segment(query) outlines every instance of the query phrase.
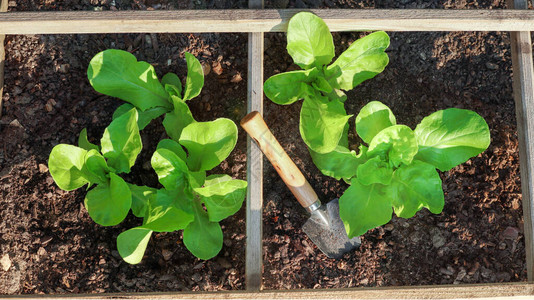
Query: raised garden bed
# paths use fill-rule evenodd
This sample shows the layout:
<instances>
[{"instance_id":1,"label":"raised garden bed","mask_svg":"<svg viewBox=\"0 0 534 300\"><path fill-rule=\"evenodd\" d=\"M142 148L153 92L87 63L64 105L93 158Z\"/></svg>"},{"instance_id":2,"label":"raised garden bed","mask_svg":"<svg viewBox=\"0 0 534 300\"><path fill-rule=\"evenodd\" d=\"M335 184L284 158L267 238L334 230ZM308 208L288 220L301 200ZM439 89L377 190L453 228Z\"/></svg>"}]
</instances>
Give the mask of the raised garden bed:
<instances>
[{"instance_id":1,"label":"raised garden bed","mask_svg":"<svg viewBox=\"0 0 534 300\"><path fill-rule=\"evenodd\" d=\"M9 283L0 286L1 294L75 293L239 290L245 288L245 208L224 223L225 245L218 257L204 262L193 257L184 247L178 234L159 234L154 237L141 264L133 267L123 262L116 251L115 238L121 232L136 225L133 216L120 225L110 228L93 224L83 206L84 191L64 192L56 187L46 169L46 160L53 146L61 142L73 144L79 131L87 126L90 137L99 137L111 118L112 111L122 102L95 93L86 80L86 69L91 56L109 47L130 50L139 58L151 62L160 76L169 71L184 71L183 51L190 51L210 70L202 94L191 104L193 113L200 121L226 117L238 122L246 113L247 48L245 34L114 34L110 35L34 36L7 36L6 79L4 93L4 113L0 121L0 140L4 141L0 154L0 258L8 255L10 265L7 271L0 269L0 280ZM423 117L436 110L451 107L469 108L482 115L491 127L492 143L487 151L463 165L441 175L446 197L444 213L434 216L423 210L410 220L394 218L391 223L365 234L361 248L337 260L327 259L300 230L305 214L271 166L266 163L264 175L264 289L332 288L510 282L527 281L519 171L518 143L511 77L510 37L508 33L451 32L447 33L393 33L391 46L388 51L391 61L385 72L348 93L347 113L356 113L368 101L379 100L391 107L400 122L413 128ZM265 101L264 115L274 134L302 170L323 201L339 197L346 188L344 184L322 175L313 164L297 130L300 105L284 107ZM265 77L295 68L285 50L285 34L269 33L265 40ZM246 135L241 131L236 149L216 172L246 179ZM147 161L164 132L161 126L152 124L141 133L145 145L139 161ZM147 181L157 186L157 178L148 165L138 165L128 178L133 182ZM85 3L40 7L34 2L18 4L16 9L84 9L92 6ZM341 51L360 35L353 33L335 33L336 51ZM325 3L335 8L373 6L368 2ZM247 3L222 6L216 1L201 8L245 8ZM145 2L133 7L167 7L172 4ZM196 8L180 0L174 8ZM471 7L488 8L484 2ZM395 8L384 4L378 8ZM445 5L437 2L429 7ZM288 6L302 5L298 1Z\"/></svg>"}]
</instances>

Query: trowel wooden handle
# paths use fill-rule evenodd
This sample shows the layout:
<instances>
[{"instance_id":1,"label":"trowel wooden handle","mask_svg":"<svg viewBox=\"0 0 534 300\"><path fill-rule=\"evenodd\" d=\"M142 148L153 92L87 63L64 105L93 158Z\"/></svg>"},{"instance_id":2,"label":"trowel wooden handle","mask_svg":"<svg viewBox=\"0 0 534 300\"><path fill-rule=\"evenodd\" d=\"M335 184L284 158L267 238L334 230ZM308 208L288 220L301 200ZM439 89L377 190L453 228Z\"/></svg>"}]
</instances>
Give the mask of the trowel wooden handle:
<instances>
[{"instance_id":1,"label":"trowel wooden handle","mask_svg":"<svg viewBox=\"0 0 534 300\"><path fill-rule=\"evenodd\" d=\"M299 169L287 154L273 135L266 124L259 112L255 111L250 113L241 120L241 125L256 142L262 151L269 160L285 183L303 207L307 208L318 200L318 196L314 191Z\"/></svg>"}]
</instances>

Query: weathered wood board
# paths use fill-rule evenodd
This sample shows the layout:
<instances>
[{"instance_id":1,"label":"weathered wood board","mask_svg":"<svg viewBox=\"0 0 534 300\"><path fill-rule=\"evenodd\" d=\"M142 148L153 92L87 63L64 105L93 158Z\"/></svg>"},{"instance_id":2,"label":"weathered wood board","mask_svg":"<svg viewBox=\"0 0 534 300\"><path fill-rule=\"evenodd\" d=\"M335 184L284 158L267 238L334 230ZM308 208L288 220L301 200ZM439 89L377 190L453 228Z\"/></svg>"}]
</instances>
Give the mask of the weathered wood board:
<instances>
[{"instance_id":1,"label":"weathered wood board","mask_svg":"<svg viewBox=\"0 0 534 300\"><path fill-rule=\"evenodd\" d=\"M291 9L272 10L242 9L240 10L225 10L223 14L218 10L115 11L92 12L82 11L60 12L10 12L0 18L0 34L63 34L86 33L128 33L160 32L188 33L195 32L281 32L286 30L289 18L301 10ZM331 31L383 30L392 31L534 31L534 11L526 10L452 10L430 9L393 10L375 9L320 9L318 10L309 10L324 19Z\"/></svg>"},{"instance_id":2,"label":"weathered wood board","mask_svg":"<svg viewBox=\"0 0 534 300\"><path fill-rule=\"evenodd\" d=\"M247 135L247 179L248 185L246 205L247 206L246 223L246 232L247 236L246 243L246 287L248 291L260 291L262 282L263 248L263 156L258 146ZM247 108L248 112L256 111L263 112L263 70L264 34L261 32L248 33L248 73L247 77L248 91L248 103ZM264 4L263 0L249 0L249 8L262 9Z\"/></svg>"}]
</instances>

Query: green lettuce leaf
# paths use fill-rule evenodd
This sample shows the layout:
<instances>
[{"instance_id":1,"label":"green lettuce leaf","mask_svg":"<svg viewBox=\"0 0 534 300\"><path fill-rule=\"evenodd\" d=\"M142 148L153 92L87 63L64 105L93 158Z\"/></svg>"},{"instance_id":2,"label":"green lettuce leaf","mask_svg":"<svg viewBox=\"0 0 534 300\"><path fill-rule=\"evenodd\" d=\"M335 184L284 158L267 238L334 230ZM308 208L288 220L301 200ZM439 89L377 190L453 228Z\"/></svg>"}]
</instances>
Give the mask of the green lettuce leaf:
<instances>
[{"instance_id":1,"label":"green lettuce leaf","mask_svg":"<svg viewBox=\"0 0 534 300\"><path fill-rule=\"evenodd\" d=\"M172 191L158 190L156 197L151 199L148 203L147 216L144 221L143 227L150 229L157 232L172 232L186 228L194 219L193 214L183 210L177 202L181 200L175 198L188 197L180 191ZM181 199L183 202L192 200Z\"/></svg>"},{"instance_id":2,"label":"green lettuce leaf","mask_svg":"<svg viewBox=\"0 0 534 300\"><path fill-rule=\"evenodd\" d=\"M337 146L334 151L322 154L309 149L312 158L314 163L317 167L324 175L332 177L338 180L343 179L348 180L356 175L358 167L361 164L366 161L366 154L367 148L361 144L358 155L353 149L352 151L343 146Z\"/></svg>"},{"instance_id":3,"label":"green lettuce leaf","mask_svg":"<svg viewBox=\"0 0 534 300\"><path fill-rule=\"evenodd\" d=\"M351 44L349 48L339 56L337 60L327 68L326 76L335 87L345 90L350 90L364 81L372 78L383 71L389 62L388 56L384 51L389 45L390 41L389 36L384 32L380 31L372 33L365 37L357 40Z\"/></svg>"},{"instance_id":4,"label":"green lettuce leaf","mask_svg":"<svg viewBox=\"0 0 534 300\"><path fill-rule=\"evenodd\" d=\"M180 144L174 140L168 139L163 139L158 143L157 148L158 149L166 149L171 151L178 156L181 160L186 161L187 159L187 155Z\"/></svg>"},{"instance_id":5,"label":"green lettuce leaf","mask_svg":"<svg viewBox=\"0 0 534 300\"><path fill-rule=\"evenodd\" d=\"M92 184L93 183L105 184L109 183L109 175L108 175L111 171L107 165L105 158L95 149L91 149L91 150L87 152L85 159L85 166L86 170L83 174L91 174L88 176L86 176Z\"/></svg>"},{"instance_id":6,"label":"green lettuce leaf","mask_svg":"<svg viewBox=\"0 0 534 300\"><path fill-rule=\"evenodd\" d=\"M141 227L136 227L123 232L117 237L117 248L119 253L124 260L125 261L130 264L136 264L140 263L144 255L146 248L151 236L152 232L151 230Z\"/></svg>"},{"instance_id":7,"label":"green lettuce leaf","mask_svg":"<svg viewBox=\"0 0 534 300\"><path fill-rule=\"evenodd\" d=\"M293 59L295 63L304 69L308 69L314 67L320 68L324 65L330 63L335 54L333 39L329 29L323 20L311 13L305 12L301 12L291 18L288 25L287 36L287 51Z\"/></svg>"},{"instance_id":8,"label":"green lettuce leaf","mask_svg":"<svg viewBox=\"0 0 534 300\"><path fill-rule=\"evenodd\" d=\"M209 217L209 221L214 222L218 222L236 213L240 208L245 198L247 186L247 182L242 180L235 180L227 175L212 175L207 177L203 187L194 189L195 193L199 195L201 200L205 204Z\"/></svg>"},{"instance_id":9,"label":"green lettuce leaf","mask_svg":"<svg viewBox=\"0 0 534 300\"><path fill-rule=\"evenodd\" d=\"M267 79L264 84L264 91L266 96L275 103L282 105L289 105L305 97L308 86L308 84L314 81L319 71L315 68L307 70L299 70L277 74Z\"/></svg>"},{"instance_id":10,"label":"green lettuce leaf","mask_svg":"<svg viewBox=\"0 0 534 300\"><path fill-rule=\"evenodd\" d=\"M364 185L368 185L378 183L385 185L389 185L391 182L393 174L393 170L386 161L384 161L377 156L370 159L364 163L359 166L357 170L357 176L360 183Z\"/></svg>"},{"instance_id":11,"label":"green lettuce leaf","mask_svg":"<svg viewBox=\"0 0 534 300\"><path fill-rule=\"evenodd\" d=\"M362 108L356 117L356 122L355 120L357 134L360 136L365 143L369 144L374 137L381 131L386 128L392 126L396 124L396 119L391 110L385 105L378 101L371 101Z\"/></svg>"},{"instance_id":12,"label":"green lettuce leaf","mask_svg":"<svg viewBox=\"0 0 534 300\"><path fill-rule=\"evenodd\" d=\"M81 187L89 182L87 174L84 174L85 156L86 158L87 151L81 148L72 145L60 144L54 147L50 153L48 165L51 176L59 187L64 190L69 191L74 190Z\"/></svg>"},{"instance_id":13,"label":"green lettuce leaf","mask_svg":"<svg viewBox=\"0 0 534 300\"><path fill-rule=\"evenodd\" d=\"M410 128L404 125L394 125L381 130L372 140L369 146L368 157L380 156L382 160L388 159L391 164L395 167L399 167L401 163L406 164L410 164L418 150L418 148L414 133Z\"/></svg>"},{"instance_id":14,"label":"green lettuce leaf","mask_svg":"<svg viewBox=\"0 0 534 300\"><path fill-rule=\"evenodd\" d=\"M411 165L403 166L396 170L393 176L391 184L389 187L388 194L393 200L392 202L396 215L403 218L409 218L414 216L417 211L424 207L428 209L435 214L440 214L444 206L444 196L442 188L442 183L439 175L435 167L422 161L414 160Z\"/></svg>"},{"instance_id":15,"label":"green lettuce leaf","mask_svg":"<svg viewBox=\"0 0 534 300\"><path fill-rule=\"evenodd\" d=\"M198 188L202 187L205 183L206 177L206 172L204 171L199 171L197 172L189 172L189 176L188 178L191 188Z\"/></svg>"},{"instance_id":16,"label":"green lettuce leaf","mask_svg":"<svg viewBox=\"0 0 534 300\"><path fill-rule=\"evenodd\" d=\"M162 77L161 83L165 88L165 90L170 94L168 95L176 96L182 99L182 85L181 81L177 75L173 73L168 73Z\"/></svg>"},{"instance_id":17,"label":"green lettuce leaf","mask_svg":"<svg viewBox=\"0 0 534 300\"><path fill-rule=\"evenodd\" d=\"M424 118L414 131L419 148L416 159L429 163L433 165L442 171L447 171L486 150L490 143L490 134L488 125L482 117L475 112L467 110L454 108L438 111Z\"/></svg>"},{"instance_id":18,"label":"green lettuce leaf","mask_svg":"<svg viewBox=\"0 0 534 300\"><path fill-rule=\"evenodd\" d=\"M142 144L137 121L137 109L131 109L130 111L113 120L109 126L105 129L101 142L102 148L101 152L107 160L107 164L118 173L129 173L131 168L135 163L136 159L142 148Z\"/></svg>"},{"instance_id":19,"label":"green lettuce leaf","mask_svg":"<svg viewBox=\"0 0 534 300\"><path fill-rule=\"evenodd\" d=\"M351 185L339 199L340 216L343 221L349 238L351 238L362 235L369 230L387 223L392 219L392 199L386 194L385 190L386 186L379 184L364 185L359 182L358 178L352 178Z\"/></svg>"},{"instance_id":20,"label":"green lettuce leaf","mask_svg":"<svg viewBox=\"0 0 534 300\"><path fill-rule=\"evenodd\" d=\"M180 138L183 129L188 125L196 122L192 115L190 110L186 103L179 98L172 95L171 99L173 103L174 107L172 111L166 114L163 123L166 132L173 140L178 141Z\"/></svg>"},{"instance_id":21,"label":"green lettuce leaf","mask_svg":"<svg viewBox=\"0 0 534 300\"><path fill-rule=\"evenodd\" d=\"M96 54L91 61L87 73L89 81L95 90L104 94L122 99L143 111L158 106L165 107L170 109L171 105L168 100L169 96L158 79L154 69L149 63L142 61L138 62L135 56L125 51L113 49L109 49Z\"/></svg>"},{"instance_id":22,"label":"green lettuce leaf","mask_svg":"<svg viewBox=\"0 0 534 300\"><path fill-rule=\"evenodd\" d=\"M150 108L144 111L137 109L138 117L137 121L139 130L143 130L151 121L157 118L165 113L169 111L169 109L165 107L153 107L155 108ZM113 114L112 119L114 120L117 118L130 111L134 106L128 103L125 103L117 108Z\"/></svg>"},{"instance_id":23,"label":"green lettuce leaf","mask_svg":"<svg viewBox=\"0 0 534 300\"><path fill-rule=\"evenodd\" d=\"M184 90L184 95L183 100L186 101L192 99L200 94L202 88L204 84L204 75L202 67L200 63L197 58L193 55L185 51L185 56L187 63L187 68L188 70L186 80L186 84Z\"/></svg>"},{"instance_id":24,"label":"green lettuce leaf","mask_svg":"<svg viewBox=\"0 0 534 300\"><path fill-rule=\"evenodd\" d=\"M100 147L88 141L87 132L86 128L84 128L80 133L78 140L78 145L79 147L88 151L92 149L94 149L98 151L100 151Z\"/></svg>"},{"instance_id":25,"label":"green lettuce leaf","mask_svg":"<svg viewBox=\"0 0 534 300\"><path fill-rule=\"evenodd\" d=\"M220 164L231 152L234 148L237 142L237 127L233 121L224 118L220 118L210 122L201 122L193 123L184 128L180 137L179 143L185 147L189 154L187 163L191 171L206 171L211 169Z\"/></svg>"},{"instance_id":26,"label":"green lettuce leaf","mask_svg":"<svg viewBox=\"0 0 534 300\"><path fill-rule=\"evenodd\" d=\"M188 181L189 177L188 173L190 172L185 162L181 159L173 152L170 150L162 148L163 149L157 149L154 153L151 160L151 164L156 173L157 173L159 182L168 190L184 189L189 185Z\"/></svg>"},{"instance_id":27,"label":"green lettuce leaf","mask_svg":"<svg viewBox=\"0 0 534 300\"><path fill-rule=\"evenodd\" d=\"M145 217L149 201L154 201L157 193L157 189L145 186L139 186L132 184L128 184L132 197L132 202L131 209L133 213L136 217Z\"/></svg>"},{"instance_id":28,"label":"green lettuce leaf","mask_svg":"<svg viewBox=\"0 0 534 300\"><path fill-rule=\"evenodd\" d=\"M343 133L346 124L351 115L346 114L343 103L336 101L324 101L315 97L310 97L305 99L301 108L299 130L304 141L314 152L323 153L332 152L337 146Z\"/></svg>"},{"instance_id":29,"label":"green lettuce leaf","mask_svg":"<svg viewBox=\"0 0 534 300\"><path fill-rule=\"evenodd\" d=\"M331 93L335 90L333 88L323 76L318 76L314 82L312 82L312 87L319 91L324 93L327 94Z\"/></svg>"},{"instance_id":30,"label":"green lettuce leaf","mask_svg":"<svg viewBox=\"0 0 534 300\"><path fill-rule=\"evenodd\" d=\"M212 258L218 254L222 248L223 242L223 234L219 223L209 221L208 213L203 209L200 203L195 201L193 207L195 216L193 221L183 230L183 241L188 250L199 259L206 260Z\"/></svg>"},{"instance_id":31,"label":"green lettuce leaf","mask_svg":"<svg viewBox=\"0 0 534 300\"><path fill-rule=\"evenodd\" d=\"M122 222L127 215L131 207L132 199L130 190L126 182L120 177L113 173L110 173L110 185L99 185L87 193L85 200L85 206L91 218L98 224L105 226L113 226Z\"/></svg>"}]
</instances>

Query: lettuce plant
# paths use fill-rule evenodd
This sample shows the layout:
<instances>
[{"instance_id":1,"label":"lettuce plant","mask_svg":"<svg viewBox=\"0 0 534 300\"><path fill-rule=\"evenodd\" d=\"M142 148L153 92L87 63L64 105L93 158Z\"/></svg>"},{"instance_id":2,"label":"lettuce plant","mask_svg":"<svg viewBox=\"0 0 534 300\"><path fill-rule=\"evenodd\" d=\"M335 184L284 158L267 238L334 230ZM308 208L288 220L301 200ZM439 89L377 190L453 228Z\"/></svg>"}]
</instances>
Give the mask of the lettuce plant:
<instances>
[{"instance_id":1,"label":"lettuce plant","mask_svg":"<svg viewBox=\"0 0 534 300\"><path fill-rule=\"evenodd\" d=\"M60 188L71 191L86 184L98 186L88 191L85 203L91 217L97 223L106 226L116 225L126 217L130 208L135 216L143 219L141 226L130 229L120 234L117 239L117 246L120 254L127 263L135 264L141 261L152 233L182 230L184 243L190 252L202 260L212 258L220 252L223 242L223 235L219 222L238 211L244 200L247 185L245 181L232 179L229 175L205 174L228 157L237 143L237 127L233 121L223 118L208 122L196 122L186 102L199 94L205 81L200 63L193 55L185 53L188 71L184 88L177 75L168 72L160 82L151 64L138 60L132 54L119 50L106 50L96 55L91 61L88 71L89 81L97 91L127 101L114 112L112 122L105 132L100 147L89 142L85 130L80 134L79 147L68 145L57 145L51 152L49 162L50 173ZM160 141L150 161L163 188L157 188L126 183L118 174L129 172L142 148L139 130L164 113L163 125L170 138Z\"/></svg>"},{"instance_id":2,"label":"lettuce plant","mask_svg":"<svg viewBox=\"0 0 534 300\"><path fill-rule=\"evenodd\" d=\"M437 111L426 117L412 130L408 126L396 124L396 118L388 107L380 102L374 101L364 106L355 119L356 132L364 143L359 146L358 153L342 145L338 145L334 151L324 154L310 151L314 162L319 169L326 175L347 181L351 185L339 199L340 214L349 237L361 236L368 230L389 222L393 211L400 218L410 218L423 207L438 215L444 207L444 196L440 176L436 169L447 171L486 150L490 143L490 135L488 125L482 117L473 111L454 108ZM345 139L341 144L347 145L349 139Z\"/></svg>"},{"instance_id":3,"label":"lettuce plant","mask_svg":"<svg viewBox=\"0 0 534 300\"><path fill-rule=\"evenodd\" d=\"M389 60L385 50L389 45L389 36L384 32L376 32L356 41L333 62L329 65L335 54L334 49L333 39L329 29L322 19L308 12L301 12L291 18L288 25L287 36L287 50L294 62L303 69L278 74L268 78L264 84L264 90L267 97L277 104L287 105L304 98L300 114L299 130L304 141L311 150L320 153L328 153L335 149L343 135L347 133L348 127L348 121L351 116L346 113L344 106L346 96L343 91L350 90L364 81L373 77L383 71Z\"/></svg>"},{"instance_id":4,"label":"lettuce plant","mask_svg":"<svg viewBox=\"0 0 534 300\"><path fill-rule=\"evenodd\" d=\"M301 110L299 129L315 164L325 175L344 180L351 185L339 199L340 215L350 238L364 234L368 230L387 223L391 219L393 210L398 217L409 218L424 207L435 213L440 213L444 205L444 198L439 175L436 168L442 171L449 170L484 151L490 144L489 128L483 118L471 111L452 108L436 112L427 117L413 130L406 126L396 124L395 117L389 108L380 102L369 102L356 117L356 132L365 144L359 146L358 152L349 149L348 132L350 115L346 114L344 104L346 97L343 91L347 91L382 72L389 61L385 50L389 45L389 36L383 32L374 32L356 41L332 63L328 65L334 56L333 39L326 24L318 17L308 12L301 12L292 17L288 25L287 38L287 49L296 64L304 69L273 75L264 84L265 95L275 103L285 105L304 99Z\"/></svg>"}]
</instances>

